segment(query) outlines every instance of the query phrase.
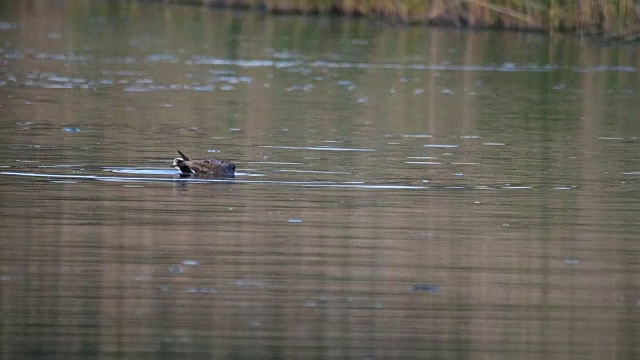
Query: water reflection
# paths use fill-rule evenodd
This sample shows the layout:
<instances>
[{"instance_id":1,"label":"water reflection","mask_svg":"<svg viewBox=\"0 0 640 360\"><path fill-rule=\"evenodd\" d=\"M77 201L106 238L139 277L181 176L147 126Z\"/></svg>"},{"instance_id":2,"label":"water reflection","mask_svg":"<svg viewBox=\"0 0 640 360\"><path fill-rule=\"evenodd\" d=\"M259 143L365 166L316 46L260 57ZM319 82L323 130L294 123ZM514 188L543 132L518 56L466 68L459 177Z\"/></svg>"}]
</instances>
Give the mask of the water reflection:
<instances>
[{"instance_id":1,"label":"water reflection","mask_svg":"<svg viewBox=\"0 0 640 360\"><path fill-rule=\"evenodd\" d=\"M626 47L600 47L585 41L532 34L458 31L453 29L387 28L359 19L275 17L142 3L71 1L60 3L13 1L0 4L0 93L0 143L1 226L2 354L8 358L172 358L178 356L216 358L556 358L637 358L638 290L638 193L637 51ZM234 180L182 178L170 166L177 147L191 154L211 153L239 163Z\"/></svg>"}]
</instances>

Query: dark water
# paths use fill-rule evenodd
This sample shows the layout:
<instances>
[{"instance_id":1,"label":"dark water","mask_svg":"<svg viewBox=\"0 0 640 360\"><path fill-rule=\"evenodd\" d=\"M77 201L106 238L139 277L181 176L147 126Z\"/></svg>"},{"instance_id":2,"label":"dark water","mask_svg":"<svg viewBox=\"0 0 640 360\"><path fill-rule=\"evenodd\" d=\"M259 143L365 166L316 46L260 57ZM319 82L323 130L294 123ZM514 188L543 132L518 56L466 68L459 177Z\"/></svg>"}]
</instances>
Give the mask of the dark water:
<instances>
[{"instance_id":1,"label":"dark water","mask_svg":"<svg viewBox=\"0 0 640 360\"><path fill-rule=\"evenodd\" d=\"M589 40L569 37L424 28L396 28L363 20L330 18L268 17L245 13L139 3L72 1L3 1L0 6L0 173L2 358L232 359L236 358L471 359L636 359L640 357L640 211L638 180L640 176L640 62L637 45L604 46ZM178 148L192 157L230 158L238 163L236 180L181 179L170 166Z\"/></svg>"}]
</instances>

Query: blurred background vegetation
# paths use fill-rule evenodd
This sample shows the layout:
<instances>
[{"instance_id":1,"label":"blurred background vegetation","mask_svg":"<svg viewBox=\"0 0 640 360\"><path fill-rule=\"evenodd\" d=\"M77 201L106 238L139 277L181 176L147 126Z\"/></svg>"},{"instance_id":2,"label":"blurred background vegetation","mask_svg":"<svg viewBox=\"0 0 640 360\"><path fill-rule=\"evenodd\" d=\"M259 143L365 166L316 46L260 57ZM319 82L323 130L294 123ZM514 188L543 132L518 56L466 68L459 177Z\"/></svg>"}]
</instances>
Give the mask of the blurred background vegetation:
<instances>
[{"instance_id":1,"label":"blurred background vegetation","mask_svg":"<svg viewBox=\"0 0 640 360\"><path fill-rule=\"evenodd\" d=\"M234 8L254 9L271 13L328 14L342 14L352 16L363 16L401 24L433 24L475 28L496 28L553 32L558 31L594 35L602 35L609 39L636 40L640 38L640 1L636 0L158 0L167 3L174 3Z\"/></svg>"}]
</instances>

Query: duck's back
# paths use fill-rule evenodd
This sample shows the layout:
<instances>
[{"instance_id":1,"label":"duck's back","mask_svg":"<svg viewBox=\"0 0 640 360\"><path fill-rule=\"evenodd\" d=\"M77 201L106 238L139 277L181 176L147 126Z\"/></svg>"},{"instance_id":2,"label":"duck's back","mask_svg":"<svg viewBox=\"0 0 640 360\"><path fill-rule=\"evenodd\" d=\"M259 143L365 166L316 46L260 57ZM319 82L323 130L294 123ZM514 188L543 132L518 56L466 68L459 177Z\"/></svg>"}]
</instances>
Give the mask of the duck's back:
<instances>
[{"instance_id":1,"label":"duck's back","mask_svg":"<svg viewBox=\"0 0 640 360\"><path fill-rule=\"evenodd\" d=\"M235 169L236 168L235 164L227 161L208 158L200 161L191 161L192 165L192 170L194 170L197 174L210 177L221 178L225 178L234 177Z\"/></svg>"}]
</instances>

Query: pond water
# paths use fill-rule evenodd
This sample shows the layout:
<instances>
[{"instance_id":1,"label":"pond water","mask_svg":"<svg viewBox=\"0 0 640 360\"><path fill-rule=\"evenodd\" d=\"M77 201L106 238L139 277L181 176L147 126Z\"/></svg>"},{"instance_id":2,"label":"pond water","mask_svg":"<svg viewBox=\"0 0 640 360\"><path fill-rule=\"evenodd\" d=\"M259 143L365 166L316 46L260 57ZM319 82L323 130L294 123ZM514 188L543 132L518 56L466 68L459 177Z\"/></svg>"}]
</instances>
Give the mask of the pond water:
<instances>
[{"instance_id":1,"label":"pond water","mask_svg":"<svg viewBox=\"0 0 640 360\"><path fill-rule=\"evenodd\" d=\"M116 358L120 359L207 358L500 359L527 358L640 359L640 117L640 58L637 45L608 45L570 36L392 26L361 19L282 16L122 1L13 1L0 3L0 183L2 354L6 359ZM171 165L179 149L194 158L213 157L237 162L235 180L180 178Z\"/></svg>"}]
</instances>

